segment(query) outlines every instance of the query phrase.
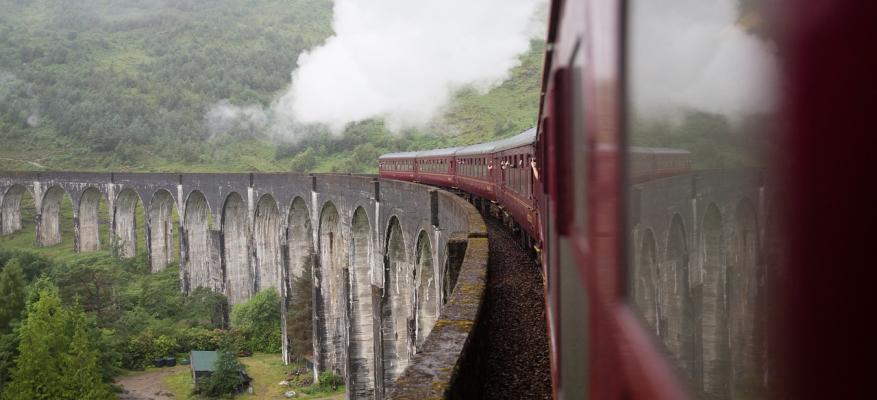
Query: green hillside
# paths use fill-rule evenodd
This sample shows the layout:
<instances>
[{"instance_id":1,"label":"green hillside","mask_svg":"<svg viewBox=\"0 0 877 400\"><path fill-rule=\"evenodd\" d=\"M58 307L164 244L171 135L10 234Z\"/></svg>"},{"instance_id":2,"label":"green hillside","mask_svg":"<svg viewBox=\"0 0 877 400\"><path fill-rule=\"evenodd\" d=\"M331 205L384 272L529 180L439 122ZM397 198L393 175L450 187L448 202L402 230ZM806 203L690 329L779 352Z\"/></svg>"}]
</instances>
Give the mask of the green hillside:
<instances>
[{"instance_id":1,"label":"green hillside","mask_svg":"<svg viewBox=\"0 0 877 400\"><path fill-rule=\"evenodd\" d=\"M307 138L293 143L273 138L256 129L244 127L220 134L212 133L205 117L210 108L223 101L242 106L256 104L266 107L288 84L299 53L315 46L331 35L332 2L321 0L0 0L0 147L0 170L228 171L329 171L374 172L375 158L382 152L470 143L512 135L533 125L537 111L543 44L535 40L508 81L486 94L464 89L431 126L396 134L389 133L380 121L365 121L351 126L339 137L317 131Z\"/></svg>"}]
</instances>

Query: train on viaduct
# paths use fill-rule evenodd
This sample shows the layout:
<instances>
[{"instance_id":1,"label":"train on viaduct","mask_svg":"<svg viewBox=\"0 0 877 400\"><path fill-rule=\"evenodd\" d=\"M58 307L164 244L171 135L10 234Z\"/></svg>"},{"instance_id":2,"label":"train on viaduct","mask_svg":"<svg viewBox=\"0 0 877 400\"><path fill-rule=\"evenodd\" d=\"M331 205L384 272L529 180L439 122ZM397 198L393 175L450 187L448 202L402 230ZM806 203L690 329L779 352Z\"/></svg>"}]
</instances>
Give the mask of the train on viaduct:
<instances>
[{"instance_id":1,"label":"train on viaduct","mask_svg":"<svg viewBox=\"0 0 877 400\"><path fill-rule=\"evenodd\" d=\"M396 390L403 399L437 391L466 393L466 380L477 376L477 358L465 355L477 352L479 316L487 270L487 233L481 214L466 198L429 186L362 175L252 174L203 174L0 172L0 225L5 235L22 229L22 199L28 195L35 200L36 245L47 246L61 242L61 203L66 196L73 205L74 243L68 243L81 253L110 247L100 241L99 222L106 219L123 258L136 255L138 230L142 232L152 271L159 271L178 257L182 292L204 287L224 293L232 304L243 302L264 288L275 288L288 297L294 279L309 270L313 278L315 370L343 373L351 398L385 398ZM703 235L738 235L745 230L753 238L763 237L765 182L748 171L695 172L635 186L634 193L648 192L650 201L637 204L632 234L639 250L634 281L647 285L634 298L644 309L655 308L651 293L664 292L678 282L653 282L656 266L667 270L677 263L697 273L692 285L708 289L718 277L713 254L724 250L710 247L711 241L698 240ZM741 243L739 260L752 260L741 282L757 282L759 242ZM699 315L701 319L728 320L712 308ZM143 226L137 226L138 202L144 210ZM738 215L732 224L715 215ZM108 215L100 215L100 202L106 202ZM757 296L758 285L752 284L750 296ZM714 340L709 334L698 340Z\"/></svg>"}]
</instances>

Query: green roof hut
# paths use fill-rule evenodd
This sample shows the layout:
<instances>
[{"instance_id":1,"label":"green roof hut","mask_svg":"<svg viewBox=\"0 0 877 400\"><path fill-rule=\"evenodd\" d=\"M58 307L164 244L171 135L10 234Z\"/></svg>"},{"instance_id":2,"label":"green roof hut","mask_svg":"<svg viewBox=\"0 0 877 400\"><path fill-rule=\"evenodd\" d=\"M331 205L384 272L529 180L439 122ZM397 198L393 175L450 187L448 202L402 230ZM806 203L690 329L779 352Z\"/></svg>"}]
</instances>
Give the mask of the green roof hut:
<instances>
[{"instance_id":1,"label":"green roof hut","mask_svg":"<svg viewBox=\"0 0 877 400\"><path fill-rule=\"evenodd\" d=\"M191 361L191 368L193 381L196 385L199 378L209 376L215 369L215 364L218 358L218 351L191 351L190 359Z\"/></svg>"}]
</instances>

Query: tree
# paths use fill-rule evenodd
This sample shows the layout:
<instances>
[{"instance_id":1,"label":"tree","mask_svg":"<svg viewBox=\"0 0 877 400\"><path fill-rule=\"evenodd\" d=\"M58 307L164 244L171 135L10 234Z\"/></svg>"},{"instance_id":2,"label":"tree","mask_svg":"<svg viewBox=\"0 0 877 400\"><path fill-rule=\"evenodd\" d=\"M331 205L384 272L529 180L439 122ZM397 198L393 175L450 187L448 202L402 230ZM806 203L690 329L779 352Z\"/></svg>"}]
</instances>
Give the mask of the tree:
<instances>
[{"instance_id":1,"label":"tree","mask_svg":"<svg viewBox=\"0 0 877 400\"><path fill-rule=\"evenodd\" d=\"M312 341L313 331L313 325L312 314L313 310L312 283L311 270L310 263L305 263L305 269L300 277L292 277L292 289L288 301L287 308L288 312L287 323L287 330L290 342L290 348L294 357L302 358L313 353L313 345Z\"/></svg>"},{"instance_id":2,"label":"tree","mask_svg":"<svg viewBox=\"0 0 877 400\"><path fill-rule=\"evenodd\" d=\"M226 347L220 351L214 366L214 370L210 376L201 379L198 383L198 392L209 397L217 397L236 393L242 390L245 384L247 383L242 372L244 368L234 355L231 350Z\"/></svg>"},{"instance_id":3,"label":"tree","mask_svg":"<svg viewBox=\"0 0 877 400\"><path fill-rule=\"evenodd\" d=\"M12 380L5 389L2 397L7 400L56 399L66 398L63 393L64 389L60 384L62 373L57 356L67 353L69 338L65 333L67 326L65 312L56 288L40 290L38 300L28 305L28 314L20 329L19 356L16 363L16 368L12 374Z\"/></svg>"},{"instance_id":4,"label":"tree","mask_svg":"<svg viewBox=\"0 0 877 400\"><path fill-rule=\"evenodd\" d=\"M28 305L26 318L21 325L19 339L19 356L16 362L16 368L12 374L12 380L4 390L2 398L9 400L56 400L92 399L99 400L114 398L108 387L101 380L101 374L97 364L99 356L88 334L85 313L78 307L68 309L62 306L58 290L53 285L37 282L41 288L38 296L34 296L35 301Z\"/></svg>"},{"instance_id":5,"label":"tree","mask_svg":"<svg viewBox=\"0 0 877 400\"><path fill-rule=\"evenodd\" d=\"M214 329L225 329L228 325L228 311L229 307L227 299L223 294L202 287L194 290L185 300L183 310L185 310L184 317L193 325L198 325L208 327Z\"/></svg>"},{"instance_id":6,"label":"tree","mask_svg":"<svg viewBox=\"0 0 877 400\"><path fill-rule=\"evenodd\" d=\"M19 319L24 308L26 299L24 275L18 259L13 258L6 265L2 272L0 272L0 333L7 333L11 323Z\"/></svg>"},{"instance_id":7,"label":"tree","mask_svg":"<svg viewBox=\"0 0 877 400\"><path fill-rule=\"evenodd\" d=\"M85 313L77 306L68 312L73 333L68 352L61 359L62 378L60 383L69 399L81 399L108 400L114 398L107 385L102 382L102 375L98 365L99 357L89 336Z\"/></svg>"}]
</instances>

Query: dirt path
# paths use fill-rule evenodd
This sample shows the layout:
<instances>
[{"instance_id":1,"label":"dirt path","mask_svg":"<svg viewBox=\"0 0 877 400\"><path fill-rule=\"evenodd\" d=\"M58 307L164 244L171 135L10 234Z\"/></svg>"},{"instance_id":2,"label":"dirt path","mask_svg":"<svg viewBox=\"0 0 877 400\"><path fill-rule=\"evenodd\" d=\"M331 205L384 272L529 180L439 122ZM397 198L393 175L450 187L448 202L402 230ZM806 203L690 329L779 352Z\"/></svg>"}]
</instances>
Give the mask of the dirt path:
<instances>
[{"instance_id":1,"label":"dirt path","mask_svg":"<svg viewBox=\"0 0 877 400\"><path fill-rule=\"evenodd\" d=\"M186 366L177 366L170 368L165 368L158 370L142 373L134 374L120 378L115 382L125 389L125 392L119 395L119 400L164 400L174 398L174 395L164 386L164 378L181 370L187 368Z\"/></svg>"}]
</instances>

